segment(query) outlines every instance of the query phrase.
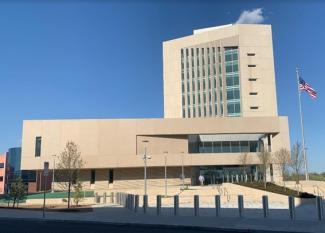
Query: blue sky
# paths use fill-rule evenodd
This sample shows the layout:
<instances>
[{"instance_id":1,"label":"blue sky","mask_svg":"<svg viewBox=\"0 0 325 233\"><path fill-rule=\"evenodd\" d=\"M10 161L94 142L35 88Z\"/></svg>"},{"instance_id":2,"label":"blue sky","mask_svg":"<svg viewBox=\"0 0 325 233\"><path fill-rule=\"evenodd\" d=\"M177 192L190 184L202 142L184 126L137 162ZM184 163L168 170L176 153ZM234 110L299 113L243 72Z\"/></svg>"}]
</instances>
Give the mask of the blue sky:
<instances>
[{"instance_id":1,"label":"blue sky","mask_svg":"<svg viewBox=\"0 0 325 233\"><path fill-rule=\"evenodd\" d=\"M1 131L0 151L5 152L7 148L21 145L22 121L26 119L100 118L143 118L163 116L162 41L189 35L196 29L236 22L243 11L262 8L263 23L272 24L279 114L289 116L291 142L301 140L295 71L296 66L302 67L302 77L318 91L318 99L314 102L304 92L302 96L306 136L311 171L325 171L325 155L323 147L325 131L322 118L325 114L324 106L325 76L324 71L325 33L323 29L325 20L324 8L325 4L320 1L219 1L143 1L136 3L129 1L62 1L17 1L0 1L0 110L0 127Z\"/></svg>"}]
</instances>

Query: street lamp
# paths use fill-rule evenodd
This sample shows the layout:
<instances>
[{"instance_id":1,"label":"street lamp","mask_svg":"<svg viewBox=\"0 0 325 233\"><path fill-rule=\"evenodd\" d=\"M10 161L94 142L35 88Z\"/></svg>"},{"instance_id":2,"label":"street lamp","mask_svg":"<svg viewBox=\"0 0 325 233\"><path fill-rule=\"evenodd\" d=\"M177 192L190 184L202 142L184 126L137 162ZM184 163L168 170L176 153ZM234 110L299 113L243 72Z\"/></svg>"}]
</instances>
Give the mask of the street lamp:
<instances>
[{"instance_id":1,"label":"street lamp","mask_svg":"<svg viewBox=\"0 0 325 233\"><path fill-rule=\"evenodd\" d=\"M53 164L52 179L52 192L51 190L52 194L54 192L54 188L55 174L55 161L56 155L52 155L54 161Z\"/></svg>"},{"instance_id":2,"label":"street lamp","mask_svg":"<svg viewBox=\"0 0 325 233\"><path fill-rule=\"evenodd\" d=\"M167 159L168 151L164 151L166 152L162 152L166 155L164 157L165 171L165 197L167 197Z\"/></svg>"},{"instance_id":3,"label":"street lamp","mask_svg":"<svg viewBox=\"0 0 325 233\"><path fill-rule=\"evenodd\" d=\"M150 141L146 140L141 141L143 142L145 146L144 149L144 158L143 156L144 164L144 195L147 195L147 159L151 159L151 157L149 156L147 156L147 143L150 143L148 142Z\"/></svg>"}]
</instances>

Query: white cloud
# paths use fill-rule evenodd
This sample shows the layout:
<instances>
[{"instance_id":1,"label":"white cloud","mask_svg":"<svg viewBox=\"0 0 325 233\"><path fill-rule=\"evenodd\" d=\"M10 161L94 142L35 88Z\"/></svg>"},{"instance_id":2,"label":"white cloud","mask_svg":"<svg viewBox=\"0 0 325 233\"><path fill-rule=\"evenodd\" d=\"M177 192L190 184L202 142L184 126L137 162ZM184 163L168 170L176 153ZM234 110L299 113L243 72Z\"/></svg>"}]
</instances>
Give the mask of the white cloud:
<instances>
[{"instance_id":1,"label":"white cloud","mask_svg":"<svg viewBox=\"0 0 325 233\"><path fill-rule=\"evenodd\" d=\"M257 9L248 10L244 10L241 14L236 22L238 24L256 24L261 23L265 20L265 16L264 18L263 13L262 8L255 8Z\"/></svg>"}]
</instances>

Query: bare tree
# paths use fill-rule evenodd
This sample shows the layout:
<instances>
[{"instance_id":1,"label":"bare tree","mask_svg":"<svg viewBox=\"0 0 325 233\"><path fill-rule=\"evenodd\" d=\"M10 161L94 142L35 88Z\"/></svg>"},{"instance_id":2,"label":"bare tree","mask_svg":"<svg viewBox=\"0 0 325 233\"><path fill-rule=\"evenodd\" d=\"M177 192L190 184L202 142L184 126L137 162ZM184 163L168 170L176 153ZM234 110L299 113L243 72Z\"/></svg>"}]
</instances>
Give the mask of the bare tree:
<instances>
[{"instance_id":1,"label":"bare tree","mask_svg":"<svg viewBox=\"0 0 325 233\"><path fill-rule=\"evenodd\" d=\"M80 169L83 167L84 163L81 157L81 153L78 151L78 147L77 146L74 142L70 141L68 141L65 146L64 151L60 154L58 163L57 164L57 170L56 174L58 183L64 190L68 190L68 208L70 208L71 190L72 186L77 183L79 179Z\"/></svg>"},{"instance_id":2,"label":"bare tree","mask_svg":"<svg viewBox=\"0 0 325 233\"><path fill-rule=\"evenodd\" d=\"M244 176L245 177L246 177L248 168L248 165L250 162L249 158L248 153L242 153L239 158L239 162L242 168L242 169Z\"/></svg>"},{"instance_id":3,"label":"bare tree","mask_svg":"<svg viewBox=\"0 0 325 233\"><path fill-rule=\"evenodd\" d=\"M26 186L23 182L22 178L19 177L11 184L11 188L10 195L13 199L13 207L14 207L16 203L18 208L19 201L25 197L26 195Z\"/></svg>"},{"instance_id":4,"label":"bare tree","mask_svg":"<svg viewBox=\"0 0 325 233\"><path fill-rule=\"evenodd\" d=\"M267 183L266 182L266 177L267 171L270 165L271 161L271 153L265 150L262 151L258 153L259 163L260 161L259 167L262 173L263 173L263 177L264 187L266 188Z\"/></svg>"},{"instance_id":5,"label":"bare tree","mask_svg":"<svg viewBox=\"0 0 325 233\"><path fill-rule=\"evenodd\" d=\"M290 151L285 148L282 148L276 152L274 157L274 161L279 167L280 168L283 179L284 189L286 189L285 179L286 173L287 175L288 166L290 162Z\"/></svg>"},{"instance_id":6,"label":"bare tree","mask_svg":"<svg viewBox=\"0 0 325 233\"><path fill-rule=\"evenodd\" d=\"M295 177L296 183L297 184L299 184L300 179L299 176L300 175L303 164L302 147L300 143L298 142L296 142L293 146L292 150L291 159L290 163L289 164L291 168L293 171Z\"/></svg>"}]
</instances>

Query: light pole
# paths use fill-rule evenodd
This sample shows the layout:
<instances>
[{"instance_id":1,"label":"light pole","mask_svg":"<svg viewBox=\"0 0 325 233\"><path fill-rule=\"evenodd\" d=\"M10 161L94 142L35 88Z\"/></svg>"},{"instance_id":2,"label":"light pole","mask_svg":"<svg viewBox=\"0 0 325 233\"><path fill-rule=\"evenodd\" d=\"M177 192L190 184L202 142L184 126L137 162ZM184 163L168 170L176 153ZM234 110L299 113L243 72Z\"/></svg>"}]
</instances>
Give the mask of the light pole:
<instances>
[{"instance_id":1,"label":"light pole","mask_svg":"<svg viewBox=\"0 0 325 233\"><path fill-rule=\"evenodd\" d=\"M165 170L165 197L167 197L167 159L168 151L165 151L164 154L165 154L164 158Z\"/></svg>"},{"instance_id":2,"label":"light pole","mask_svg":"<svg viewBox=\"0 0 325 233\"><path fill-rule=\"evenodd\" d=\"M144 158L143 156L144 164L144 195L147 195L147 159L149 159L151 158L147 156L147 143L150 143L148 142L150 141L146 140L141 141L143 142L145 146L144 151Z\"/></svg>"},{"instance_id":3,"label":"light pole","mask_svg":"<svg viewBox=\"0 0 325 233\"><path fill-rule=\"evenodd\" d=\"M55 174L55 161L56 155L52 155L54 162L53 160L53 164L52 179L52 192L51 190L52 194L54 192L54 188Z\"/></svg>"},{"instance_id":4,"label":"light pole","mask_svg":"<svg viewBox=\"0 0 325 233\"><path fill-rule=\"evenodd\" d=\"M185 180L184 171L184 153L182 150L181 154L182 166L182 185L183 191L185 186L184 183L184 178Z\"/></svg>"}]
</instances>

